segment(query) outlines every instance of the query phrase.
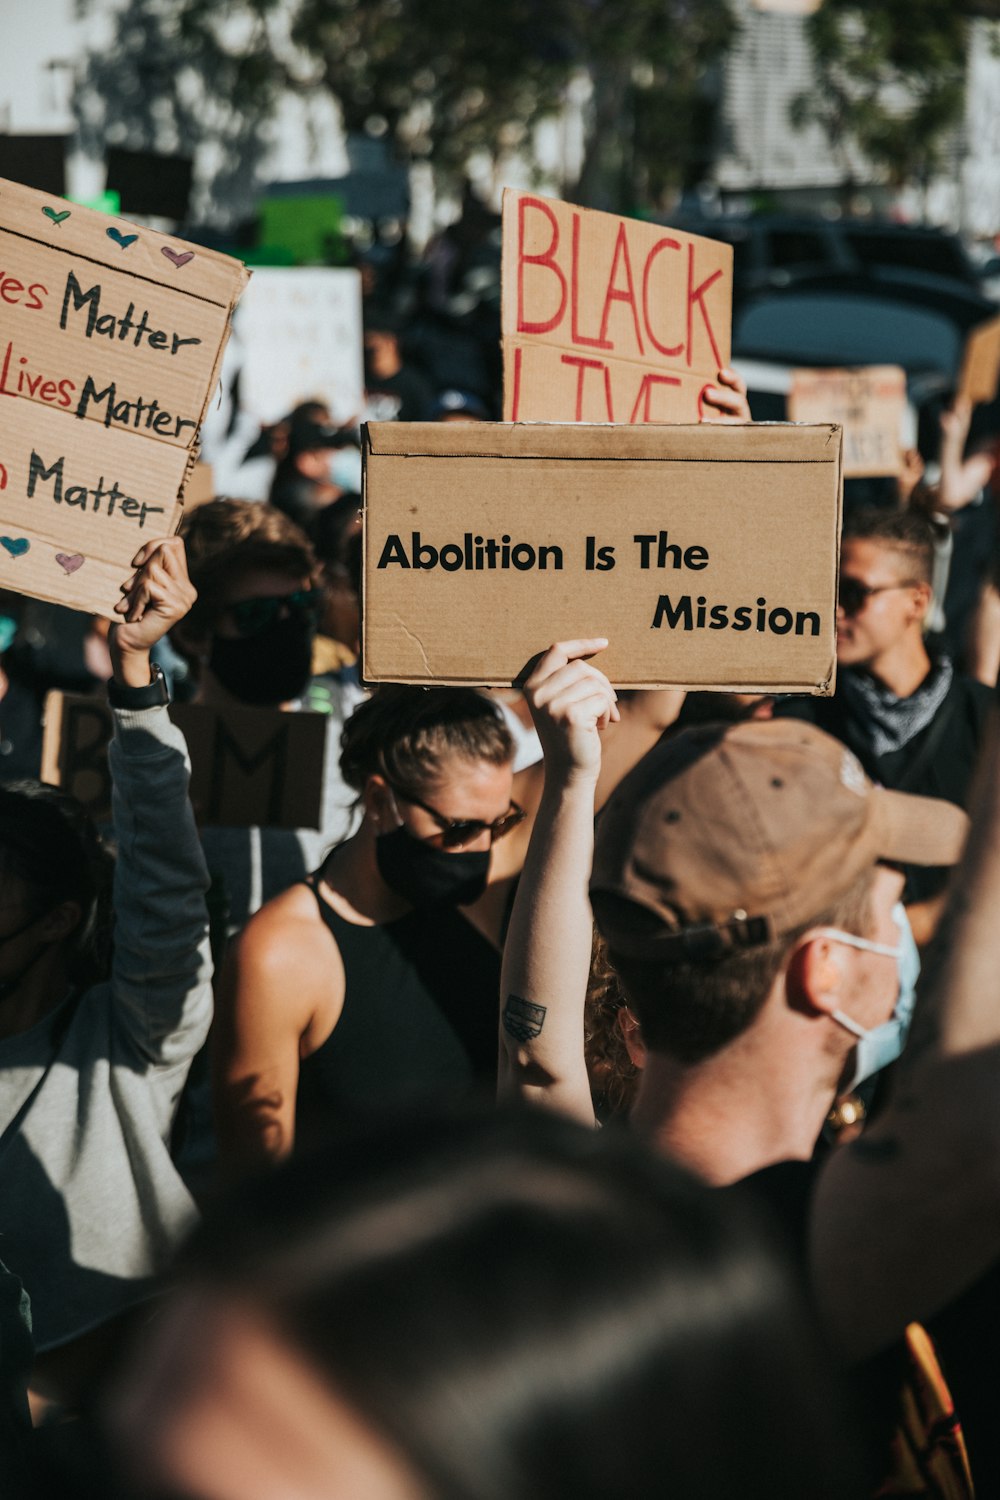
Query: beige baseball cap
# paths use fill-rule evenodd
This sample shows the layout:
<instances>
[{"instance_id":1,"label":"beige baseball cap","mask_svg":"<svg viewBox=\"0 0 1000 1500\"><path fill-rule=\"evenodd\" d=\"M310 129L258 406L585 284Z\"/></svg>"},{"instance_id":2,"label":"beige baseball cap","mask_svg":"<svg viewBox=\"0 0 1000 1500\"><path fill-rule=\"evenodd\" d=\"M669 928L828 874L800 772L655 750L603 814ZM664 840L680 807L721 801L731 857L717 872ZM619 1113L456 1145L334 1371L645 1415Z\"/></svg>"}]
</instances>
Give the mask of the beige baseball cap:
<instances>
[{"instance_id":1,"label":"beige baseball cap","mask_svg":"<svg viewBox=\"0 0 1000 1500\"><path fill-rule=\"evenodd\" d=\"M731 948L755 946L799 929L828 910L865 870L879 862L904 865L948 866L958 860L969 824L964 811L946 801L890 791L872 784L851 750L811 724L793 718L700 726L663 741L619 784L599 819L591 891L597 926L612 950L635 957L685 960L720 956Z\"/></svg>"}]
</instances>

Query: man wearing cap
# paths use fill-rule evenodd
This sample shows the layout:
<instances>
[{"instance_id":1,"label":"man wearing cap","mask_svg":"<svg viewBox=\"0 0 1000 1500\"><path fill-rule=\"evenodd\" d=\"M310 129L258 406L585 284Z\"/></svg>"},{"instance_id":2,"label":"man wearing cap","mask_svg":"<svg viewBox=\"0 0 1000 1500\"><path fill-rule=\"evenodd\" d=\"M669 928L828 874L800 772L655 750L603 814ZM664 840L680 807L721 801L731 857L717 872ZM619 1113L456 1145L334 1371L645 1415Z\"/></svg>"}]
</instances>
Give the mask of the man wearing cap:
<instances>
[{"instance_id":1,"label":"man wearing cap","mask_svg":"<svg viewBox=\"0 0 1000 1500\"><path fill-rule=\"evenodd\" d=\"M286 515L312 537L320 512L350 492L360 493L361 477L360 453L355 436L351 431L306 418L291 425L288 437L288 447L276 470L268 502Z\"/></svg>"},{"instance_id":2,"label":"man wearing cap","mask_svg":"<svg viewBox=\"0 0 1000 1500\"><path fill-rule=\"evenodd\" d=\"M428 416L431 421L451 423L485 422L489 420L489 412L483 400L474 393L457 389L447 389L437 394Z\"/></svg>"},{"instance_id":3,"label":"man wearing cap","mask_svg":"<svg viewBox=\"0 0 1000 1500\"><path fill-rule=\"evenodd\" d=\"M898 864L951 864L958 856L967 820L953 805L875 788L847 748L810 725L791 720L701 726L660 742L617 787L601 815L590 885L594 914L641 1030L646 1054L631 1122L649 1140L715 1184L728 1185L776 1162L809 1159L838 1088L852 1079L856 1052L880 1066L901 1041L899 960L906 936ZM507 1029L503 1036L507 1057L527 1094L538 1076L561 1079L572 1112L587 1114L590 1096L582 1063L582 1006L590 948L590 910L580 873L590 862L594 779L600 767L599 715L611 713L615 696L601 673L582 659L601 645L585 641L551 648L525 685L547 757L543 801L511 924L503 980L504 995L546 1011L528 1045ZM560 1028L572 1004L573 1019L545 1040L549 1008L541 994L559 999ZM538 929L553 912L543 946L555 960L538 972Z\"/></svg>"},{"instance_id":4,"label":"man wearing cap","mask_svg":"<svg viewBox=\"0 0 1000 1500\"><path fill-rule=\"evenodd\" d=\"M583 1051L583 1002L590 962L591 920L587 876L597 922L642 1030L645 1058L630 1124L654 1145L720 1187L748 1179L791 1217L820 1309L849 1360L867 1359L894 1344L911 1321L935 1321L965 1424L974 1430L973 1465L984 1478L979 1493L1000 1493L1000 1451L994 1439L1000 1321L1000 1110L1000 1010L995 993L1000 966L1000 747L995 725L988 738L968 842L892 1096L857 1143L809 1162L827 1111L852 1062L852 1049L890 1024L904 983L895 908L902 882L895 863L950 865L959 855L968 820L951 804L875 788L850 752L811 725L779 720L699 727L660 744L618 785L593 837L593 789L600 764L600 729L615 716L614 690L586 659L607 643L590 639L555 646L539 660L525 687L546 754L546 783L508 933L502 977L502 1059L508 1084L523 1095L593 1119Z\"/></svg>"}]
</instances>

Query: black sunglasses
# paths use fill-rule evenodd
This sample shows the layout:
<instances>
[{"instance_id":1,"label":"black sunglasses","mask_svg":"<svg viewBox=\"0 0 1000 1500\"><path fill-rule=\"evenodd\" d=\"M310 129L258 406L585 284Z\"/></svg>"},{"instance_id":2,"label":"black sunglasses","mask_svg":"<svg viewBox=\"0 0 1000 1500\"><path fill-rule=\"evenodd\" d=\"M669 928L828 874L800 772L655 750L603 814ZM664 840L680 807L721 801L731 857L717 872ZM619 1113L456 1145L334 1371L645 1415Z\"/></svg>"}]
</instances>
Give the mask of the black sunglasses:
<instances>
[{"instance_id":1,"label":"black sunglasses","mask_svg":"<svg viewBox=\"0 0 1000 1500\"><path fill-rule=\"evenodd\" d=\"M871 597L882 592L904 589L917 586L917 580L910 580L888 585L874 586L866 585L858 579L848 576L841 576L838 591L838 603L848 617L855 615L863 609Z\"/></svg>"},{"instance_id":2,"label":"black sunglasses","mask_svg":"<svg viewBox=\"0 0 1000 1500\"><path fill-rule=\"evenodd\" d=\"M284 611L308 617L312 622L318 624L322 612L323 594L321 589L300 589L288 594L247 599L228 606L228 613L239 636L248 637L255 635L272 626Z\"/></svg>"},{"instance_id":3,"label":"black sunglasses","mask_svg":"<svg viewBox=\"0 0 1000 1500\"><path fill-rule=\"evenodd\" d=\"M434 808L386 778L387 783L395 796L401 800L418 807L432 817L441 831L430 839L444 849L460 849L489 832L491 845L510 832L526 818L527 813L513 800L507 812L490 823L478 819L455 820L448 819Z\"/></svg>"}]
</instances>

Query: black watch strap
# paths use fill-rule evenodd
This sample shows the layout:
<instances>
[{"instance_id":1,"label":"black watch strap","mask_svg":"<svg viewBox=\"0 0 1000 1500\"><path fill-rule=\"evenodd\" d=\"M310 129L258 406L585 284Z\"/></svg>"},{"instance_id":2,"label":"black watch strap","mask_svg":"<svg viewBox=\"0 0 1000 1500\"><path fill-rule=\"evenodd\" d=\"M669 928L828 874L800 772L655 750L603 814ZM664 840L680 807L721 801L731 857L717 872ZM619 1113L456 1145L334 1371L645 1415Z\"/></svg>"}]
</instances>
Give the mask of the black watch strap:
<instances>
[{"instance_id":1,"label":"black watch strap","mask_svg":"<svg viewBox=\"0 0 1000 1500\"><path fill-rule=\"evenodd\" d=\"M162 670L157 663L151 665L151 680L147 686L133 687L121 685L113 679L108 683L108 701L113 708L135 711L155 707L168 705L170 701L168 686Z\"/></svg>"}]
</instances>

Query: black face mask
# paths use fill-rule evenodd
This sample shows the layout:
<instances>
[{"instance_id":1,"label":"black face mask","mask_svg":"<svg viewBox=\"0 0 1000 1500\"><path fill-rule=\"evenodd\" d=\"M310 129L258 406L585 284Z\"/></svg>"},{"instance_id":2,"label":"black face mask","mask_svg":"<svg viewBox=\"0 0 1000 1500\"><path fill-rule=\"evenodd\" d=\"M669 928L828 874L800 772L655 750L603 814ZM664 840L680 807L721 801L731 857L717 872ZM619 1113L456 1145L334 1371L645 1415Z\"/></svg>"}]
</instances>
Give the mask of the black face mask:
<instances>
[{"instance_id":1,"label":"black face mask","mask_svg":"<svg viewBox=\"0 0 1000 1500\"><path fill-rule=\"evenodd\" d=\"M316 629L313 619L294 610L285 618L277 621L251 636L231 639L213 635L208 665L222 686L242 702L255 705L275 705L293 700L303 692L311 676L312 652Z\"/></svg>"},{"instance_id":2,"label":"black face mask","mask_svg":"<svg viewBox=\"0 0 1000 1500\"><path fill-rule=\"evenodd\" d=\"M418 909L473 904L486 889L491 850L451 852L437 848L414 836L401 826L376 838L375 848L378 871L387 886Z\"/></svg>"}]
</instances>

